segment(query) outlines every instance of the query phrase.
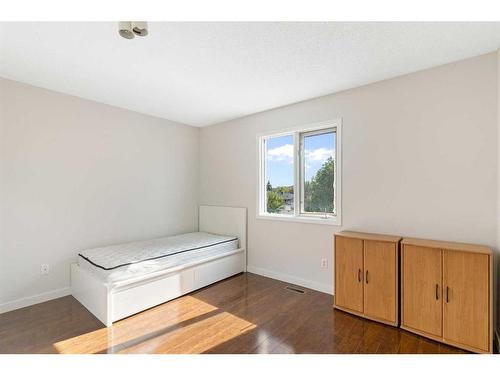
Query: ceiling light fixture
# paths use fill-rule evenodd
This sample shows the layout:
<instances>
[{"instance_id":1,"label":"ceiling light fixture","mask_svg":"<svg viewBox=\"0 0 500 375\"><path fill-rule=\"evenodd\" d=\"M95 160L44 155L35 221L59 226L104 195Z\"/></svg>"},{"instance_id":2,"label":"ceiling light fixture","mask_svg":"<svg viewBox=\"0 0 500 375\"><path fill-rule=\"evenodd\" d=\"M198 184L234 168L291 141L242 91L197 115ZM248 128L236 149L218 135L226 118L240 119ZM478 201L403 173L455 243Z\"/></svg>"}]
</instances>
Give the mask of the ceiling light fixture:
<instances>
[{"instance_id":1,"label":"ceiling light fixture","mask_svg":"<svg viewBox=\"0 0 500 375\"><path fill-rule=\"evenodd\" d=\"M143 21L122 21L118 23L119 33L123 38L129 39L133 39L136 35L143 37L148 35L148 26L147 22Z\"/></svg>"},{"instance_id":2,"label":"ceiling light fixture","mask_svg":"<svg viewBox=\"0 0 500 375\"><path fill-rule=\"evenodd\" d=\"M143 21L134 21L136 22L132 22L132 30L135 35L140 36L147 36L148 34L148 27L147 22Z\"/></svg>"}]
</instances>

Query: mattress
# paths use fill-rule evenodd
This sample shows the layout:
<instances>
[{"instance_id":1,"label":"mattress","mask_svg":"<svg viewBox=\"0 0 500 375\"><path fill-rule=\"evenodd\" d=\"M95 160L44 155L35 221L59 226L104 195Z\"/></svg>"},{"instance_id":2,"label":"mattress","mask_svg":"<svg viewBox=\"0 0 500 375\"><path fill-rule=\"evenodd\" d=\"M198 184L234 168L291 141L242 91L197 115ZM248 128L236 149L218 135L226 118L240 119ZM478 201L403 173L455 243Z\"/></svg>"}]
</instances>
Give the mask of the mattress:
<instances>
[{"instance_id":1,"label":"mattress","mask_svg":"<svg viewBox=\"0 0 500 375\"><path fill-rule=\"evenodd\" d=\"M144 275L150 273L191 263L199 262L205 259L232 252L238 249L238 238L202 232L195 232L185 234L154 239L150 240L133 242L84 250L79 253L78 262L81 267L94 275L104 282L109 284Z\"/></svg>"}]
</instances>

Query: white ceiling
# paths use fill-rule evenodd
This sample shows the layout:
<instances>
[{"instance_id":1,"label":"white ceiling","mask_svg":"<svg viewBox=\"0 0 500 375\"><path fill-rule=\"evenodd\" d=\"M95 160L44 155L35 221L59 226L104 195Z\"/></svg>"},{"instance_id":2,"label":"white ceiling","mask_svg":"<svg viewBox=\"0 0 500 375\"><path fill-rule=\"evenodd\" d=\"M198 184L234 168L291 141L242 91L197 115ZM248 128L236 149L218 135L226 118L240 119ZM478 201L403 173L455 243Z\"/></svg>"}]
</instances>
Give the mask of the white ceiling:
<instances>
[{"instance_id":1,"label":"white ceiling","mask_svg":"<svg viewBox=\"0 0 500 375\"><path fill-rule=\"evenodd\" d=\"M81 97L195 126L205 126L269 109L493 51L500 47L500 23L220 23L149 23L149 37L127 40L118 36L116 23L5 23L0 23L0 76Z\"/></svg>"}]
</instances>

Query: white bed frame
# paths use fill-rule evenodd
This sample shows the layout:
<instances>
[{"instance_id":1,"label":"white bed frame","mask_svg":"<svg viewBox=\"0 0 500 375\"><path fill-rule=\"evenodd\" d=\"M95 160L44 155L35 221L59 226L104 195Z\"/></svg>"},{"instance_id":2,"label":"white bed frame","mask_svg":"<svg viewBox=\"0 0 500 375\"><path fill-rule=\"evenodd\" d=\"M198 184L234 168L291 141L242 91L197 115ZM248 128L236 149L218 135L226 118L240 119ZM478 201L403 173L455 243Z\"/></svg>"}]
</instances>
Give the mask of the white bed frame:
<instances>
[{"instance_id":1,"label":"white bed frame","mask_svg":"<svg viewBox=\"0 0 500 375\"><path fill-rule=\"evenodd\" d=\"M78 263L72 263L71 268L71 277L72 295L109 328L114 322L221 280L236 274L246 271L247 212L245 208L224 207L216 206L199 206L199 231L239 237L239 248L231 252L194 262L118 282L110 286L86 270L79 267Z\"/></svg>"}]
</instances>

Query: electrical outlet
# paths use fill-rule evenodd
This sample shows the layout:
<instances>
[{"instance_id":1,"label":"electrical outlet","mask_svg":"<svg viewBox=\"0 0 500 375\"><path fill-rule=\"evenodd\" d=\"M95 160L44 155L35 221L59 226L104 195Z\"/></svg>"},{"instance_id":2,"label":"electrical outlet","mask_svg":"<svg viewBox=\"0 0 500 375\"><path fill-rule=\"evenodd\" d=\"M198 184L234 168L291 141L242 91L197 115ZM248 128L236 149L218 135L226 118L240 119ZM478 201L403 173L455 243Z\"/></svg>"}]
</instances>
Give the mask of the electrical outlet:
<instances>
[{"instance_id":1,"label":"electrical outlet","mask_svg":"<svg viewBox=\"0 0 500 375\"><path fill-rule=\"evenodd\" d=\"M49 264L41 264L40 269L40 274L43 275L48 275L49 273Z\"/></svg>"},{"instance_id":2,"label":"electrical outlet","mask_svg":"<svg viewBox=\"0 0 500 375\"><path fill-rule=\"evenodd\" d=\"M323 258L321 261L321 268L327 269L326 268L328 267L328 263L326 258Z\"/></svg>"}]
</instances>

